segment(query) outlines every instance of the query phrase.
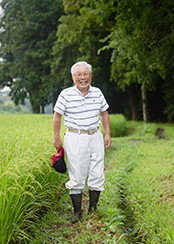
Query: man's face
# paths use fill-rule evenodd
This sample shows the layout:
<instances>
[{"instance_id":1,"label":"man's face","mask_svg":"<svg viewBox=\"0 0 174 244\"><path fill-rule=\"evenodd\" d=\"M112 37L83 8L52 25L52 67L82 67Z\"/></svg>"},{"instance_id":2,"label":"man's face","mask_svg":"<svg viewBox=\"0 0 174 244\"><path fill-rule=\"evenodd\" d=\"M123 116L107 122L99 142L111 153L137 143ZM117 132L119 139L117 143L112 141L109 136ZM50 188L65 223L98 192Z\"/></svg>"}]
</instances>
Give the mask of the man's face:
<instances>
[{"instance_id":1,"label":"man's face","mask_svg":"<svg viewBox=\"0 0 174 244\"><path fill-rule=\"evenodd\" d=\"M88 90L92 80L92 77L90 72L87 66L83 65L78 65L75 70L74 74L72 78L77 88L83 93L84 92L85 94Z\"/></svg>"}]
</instances>

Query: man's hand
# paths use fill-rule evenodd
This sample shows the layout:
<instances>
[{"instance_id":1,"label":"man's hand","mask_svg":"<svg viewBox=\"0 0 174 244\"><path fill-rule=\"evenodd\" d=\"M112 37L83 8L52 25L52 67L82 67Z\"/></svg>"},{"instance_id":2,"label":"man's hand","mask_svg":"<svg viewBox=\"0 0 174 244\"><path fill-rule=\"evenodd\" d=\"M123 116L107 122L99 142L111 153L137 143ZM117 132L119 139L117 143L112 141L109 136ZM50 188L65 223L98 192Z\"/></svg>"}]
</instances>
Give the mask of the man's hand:
<instances>
[{"instance_id":1,"label":"man's hand","mask_svg":"<svg viewBox=\"0 0 174 244\"><path fill-rule=\"evenodd\" d=\"M109 148L109 147L111 144L111 139L110 135L105 135L105 149Z\"/></svg>"},{"instance_id":2,"label":"man's hand","mask_svg":"<svg viewBox=\"0 0 174 244\"><path fill-rule=\"evenodd\" d=\"M57 151L58 152L62 145L62 142L60 138L58 139L54 139L53 144L55 147Z\"/></svg>"},{"instance_id":3,"label":"man's hand","mask_svg":"<svg viewBox=\"0 0 174 244\"><path fill-rule=\"evenodd\" d=\"M105 140L104 138L105 144L105 149L109 148L110 144L111 144L110 129L110 123L109 116L107 111L107 110L100 113L102 122L105 132Z\"/></svg>"}]
</instances>

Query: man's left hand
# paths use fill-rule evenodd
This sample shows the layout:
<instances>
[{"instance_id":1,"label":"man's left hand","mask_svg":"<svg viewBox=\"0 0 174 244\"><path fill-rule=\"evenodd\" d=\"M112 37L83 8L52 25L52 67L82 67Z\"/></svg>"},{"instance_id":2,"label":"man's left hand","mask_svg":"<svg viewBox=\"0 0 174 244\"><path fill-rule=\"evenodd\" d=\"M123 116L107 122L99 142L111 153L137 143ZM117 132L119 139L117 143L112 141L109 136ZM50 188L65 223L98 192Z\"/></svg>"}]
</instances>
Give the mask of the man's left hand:
<instances>
[{"instance_id":1,"label":"man's left hand","mask_svg":"<svg viewBox=\"0 0 174 244\"><path fill-rule=\"evenodd\" d=\"M109 148L109 147L111 143L111 139L110 135L105 135L105 149Z\"/></svg>"}]
</instances>

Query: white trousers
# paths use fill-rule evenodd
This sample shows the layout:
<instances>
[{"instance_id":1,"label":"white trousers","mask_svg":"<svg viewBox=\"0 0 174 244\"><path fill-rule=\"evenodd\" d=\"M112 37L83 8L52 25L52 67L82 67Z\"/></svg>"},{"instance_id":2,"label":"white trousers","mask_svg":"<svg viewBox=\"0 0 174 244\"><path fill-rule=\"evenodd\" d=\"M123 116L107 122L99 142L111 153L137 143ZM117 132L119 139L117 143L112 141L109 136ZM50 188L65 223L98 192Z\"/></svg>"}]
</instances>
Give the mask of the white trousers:
<instances>
[{"instance_id":1,"label":"white trousers","mask_svg":"<svg viewBox=\"0 0 174 244\"><path fill-rule=\"evenodd\" d=\"M82 192L86 184L86 179L89 190L104 191L103 185L104 181L104 145L103 136L100 130L92 135L84 134L80 134L67 131L64 138L64 147L66 155L67 160L67 164L69 176L69 180L66 184L66 188L70 189L70 194L78 194Z\"/></svg>"}]
</instances>

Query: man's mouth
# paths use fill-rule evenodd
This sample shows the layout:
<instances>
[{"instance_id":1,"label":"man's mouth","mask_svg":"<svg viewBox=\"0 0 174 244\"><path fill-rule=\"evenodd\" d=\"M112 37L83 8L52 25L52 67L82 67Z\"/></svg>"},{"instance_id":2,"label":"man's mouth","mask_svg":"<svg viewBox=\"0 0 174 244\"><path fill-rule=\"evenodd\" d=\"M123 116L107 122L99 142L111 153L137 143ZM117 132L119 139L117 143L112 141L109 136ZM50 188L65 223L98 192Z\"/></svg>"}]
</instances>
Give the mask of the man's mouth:
<instances>
[{"instance_id":1,"label":"man's mouth","mask_svg":"<svg viewBox=\"0 0 174 244\"><path fill-rule=\"evenodd\" d=\"M87 84L89 82L85 81L80 81L80 84Z\"/></svg>"}]
</instances>

